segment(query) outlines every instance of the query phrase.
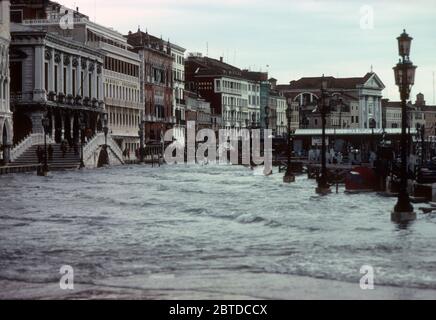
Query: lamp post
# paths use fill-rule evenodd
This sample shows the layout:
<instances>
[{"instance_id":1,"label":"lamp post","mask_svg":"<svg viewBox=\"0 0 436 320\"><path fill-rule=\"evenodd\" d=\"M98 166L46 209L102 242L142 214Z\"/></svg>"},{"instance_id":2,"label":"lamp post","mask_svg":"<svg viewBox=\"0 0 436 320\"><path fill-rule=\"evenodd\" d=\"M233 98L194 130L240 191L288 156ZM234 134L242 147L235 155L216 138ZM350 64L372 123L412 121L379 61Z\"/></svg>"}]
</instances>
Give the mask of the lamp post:
<instances>
[{"instance_id":1,"label":"lamp post","mask_svg":"<svg viewBox=\"0 0 436 320\"><path fill-rule=\"evenodd\" d=\"M407 113L407 98L409 100L411 88L414 84L416 67L410 60L410 53L411 43L413 39L404 31L398 38L399 54L401 58L398 64L394 67L395 81L398 87L401 95L402 117L401 148L401 176L400 189L397 203L391 216L392 220L396 222L405 222L417 219L416 218L416 213L413 212L413 206L411 205L407 189L408 176L407 163L407 132L406 132L408 124Z\"/></svg>"},{"instance_id":2,"label":"lamp post","mask_svg":"<svg viewBox=\"0 0 436 320\"><path fill-rule=\"evenodd\" d=\"M80 133L81 131L80 138L80 145L81 151L80 160L80 164L79 169L83 169L85 167L84 162L83 147L84 135L86 127L86 124L83 118L84 117L80 117Z\"/></svg>"},{"instance_id":3,"label":"lamp post","mask_svg":"<svg viewBox=\"0 0 436 320\"><path fill-rule=\"evenodd\" d=\"M325 135L326 127L326 115L329 110L330 106L330 96L327 91L328 84L323 74L322 80L321 93L321 101L320 110L322 121L322 141L321 158L322 162L321 173L320 177L318 179L318 185L315 191L320 194L326 194L331 192L329 183L328 182L326 160L326 133Z\"/></svg>"},{"instance_id":4,"label":"lamp post","mask_svg":"<svg viewBox=\"0 0 436 320\"><path fill-rule=\"evenodd\" d=\"M140 149L139 151L140 163L143 163L144 161L144 129L145 121L143 117L143 115L141 121L139 124L139 129L138 133L140 140Z\"/></svg>"},{"instance_id":5,"label":"lamp post","mask_svg":"<svg viewBox=\"0 0 436 320\"><path fill-rule=\"evenodd\" d=\"M48 130L49 128L49 119L48 117L44 117L42 120L42 125L44 129L44 162L41 175L46 176L49 171L48 164L47 145L47 138L46 140Z\"/></svg>"},{"instance_id":6,"label":"lamp post","mask_svg":"<svg viewBox=\"0 0 436 320\"><path fill-rule=\"evenodd\" d=\"M291 104L288 104L288 106L286 110L287 122L287 169L284 178L284 183L290 183L295 182L295 177L292 172L292 165L291 161L292 151L292 146L293 138L292 136L293 132L291 132L291 126L292 108Z\"/></svg>"},{"instance_id":7,"label":"lamp post","mask_svg":"<svg viewBox=\"0 0 436 320\"><path fill-rule=\"evenodd\" d=\"M266 106L268 107L265 107L265 127L268 131L269 127L269 121L270 107Z\"/></svg>"},{"instance_id":8,"label":"lamp post","mask_svg":"<svg viewBox=\"0 0 436 320\"><path fill-rule=\"evenodd\" d=\"M371 141L370 145L371 151L375 151L374 142L374 129L376 128L377 124L375 119L374 118L370 118L372 119L369 119L369 126L371 130Z\"/></svg>"},{"instance_id":9,"label":"lamp post","mask_svg":"<svg viewBox=\"0 0 436 320\"><path fill-rule=\"evenodd\" d=\"M425 157L425 126L418 123L416 124L417 138L417 144L419 141L420 147L420 165L423 166Z\"/></svg>"},{"instance_id":10,"label":"lamp post","mask_svg":"<svg viewBox=\"0 0 436 320\"><path fill-rule=\"evenodd\" d=\"M107 144L108 128L108 117L107 113L104 113L103 116L103 130L105 137L105 149L107 149Z\"/></svg>"}]
</instances>

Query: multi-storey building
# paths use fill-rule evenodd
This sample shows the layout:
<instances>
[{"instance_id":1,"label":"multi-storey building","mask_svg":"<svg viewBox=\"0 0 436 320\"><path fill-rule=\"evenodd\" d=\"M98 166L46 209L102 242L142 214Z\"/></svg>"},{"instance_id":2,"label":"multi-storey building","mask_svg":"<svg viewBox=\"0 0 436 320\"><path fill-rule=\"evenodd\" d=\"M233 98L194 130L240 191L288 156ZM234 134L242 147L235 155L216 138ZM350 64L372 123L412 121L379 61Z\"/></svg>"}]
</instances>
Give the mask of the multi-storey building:
<instances>
[{"instance_id":1,"label":"multi-storey building","mask_svg":"<svg viewBox=\"0 0 436 320\"><path fill-rule=\"evenodd\" d=\"M276 102L276 133L277 136L284 136L287 131L287 118L286 114L287 104L287 99L283 96L279 94L279 96L271 95L271 96L275 98Z\"/></svg>"},{"instance_id":2,"label":"multi-storey building","mask_svg":"<svg viewBox=\"0 0 436 320\"><path fill-rule=\"evenodd\" d=\"M248 92L248 81L243 75L241 70L224 62L222 58L218 60L207 57L204 57L200 54L190 54L186 61L186 85L190 90L199 94L207 101L211 104L212 116L217 115L219 116L212 119L218 119L222 115L222 127L229 129L236 129L237 132L240 128L248 127L249 123Z\"/></svg>"},{"instance_id":3,"label":"multi-storey building","mask_svg":"<svg viewBox=\"0 0 436 320\"><path fill-rule=\"evenodd\" d=\"M139 30L135 33L130 32L127 36L127 41L132 47L132 51L138 53L141 61L140 77L141 85L144 91L144 99L145 107L144 111L145 129L145 135L146 141L160 141L163 137L164 132L175 125L176 118L173 114L173 58L171 54L172 50L171 43L155 37L146 32Z\"/></svg>"},{"instance_id":4,"label":"multi-storey building","mask_svg":"<svg viewBox=\"0 0 436 320\"><path fill-rule=\"evenodd\" d=\"M185 123L186 123L185 114L186 107L185 86L185 53L186 49L172 43L171 44L171 54L173 58L173 116L177 119L174 128L174 138L180 141L184 141Z\"/></svg>"},{"instance_id":5,"label":"multi-storey building","mask_svg":"<svg viewBox=\"0 0 436 320\"><path fill-rule=\"evenodd\" d=\"M401 128L402 122L402 113L401 102L388 101L390 100L388 99L382 99L382 103L383 123L383 128Z\"/></svg>"},{"instance_id":6,"label":"multi-storey building","mask_svg":"<svg viewBox=\"0 0 436 320\"><path fill-rule=\"evenodd\" d=\"M415 105L411 102L407 102L408 126L411 128L416 128L418 124L419 126L424 125L427 129L433 136L435 123L431 120L433 117L432 111L436 109L436 108L430 106L426 106L423 94L419 93L416 100ZM402 124L402 105L400 101L391 101L388 99L382 99L382 103L384 120L384 128L390 129L391 128L401 128Z\"/></svg>"},{"instance_id":7,"label":"multi-storey building","mask_svg":"<svg viewBox=\"0 0 436 320\"><path fill-rule=\"evenodd\" d=\"M16 23L11 23L11 54L10 58L11 78L11 99L14 106L14 141L18 142L30 133L43 133L42 119L46 116L49 120L49 133L56 142L66 140L71 144L77 144L82 131L90 138L94 133L102 130L104 116L103 77L103 55L96 49L58 33L48 31L45 25L50 19L47 10L47 1L36 1L34 6L22 7L20 0L16 6L13 2L12 8L15 14L11 16ZM80 130L83 124L84 131ZM37 2L42 5L37 7Z\"/></svg>"},{"instance_id":8,"label":"multi-storey building","mask_svg":"<svg viewBox=\"0 0 436 320\"><path fill-rule=\"evenodd\" d=\"M134 150L139 147L138 127L140 120L140 112L142 108L140 80L139 76L140 62L139 55L130 51L131 47L124 36L111 28L105 27L89 20L89 17L75 10L70 9L49 0L45 8L46 19L24 19L22 23L26 26L31 26L52 33L58 34L96 50L103 56L104 62L98 69L99 74L95 89L98 93L99 98L105 102L109 130L113 138L123 150L127 149ZM72 83L73 96L84 96L83 88ZM73 78L81 67L72 67Z\"/></svg>"},{"instance_id":9,"label":"multi-storey building","mask_svg":"<svg viewBox=\"0 0 436 320\"><path fill-rule=\"evenodd\" d=\"M245 70L243 70L242 76L248 80L248 126L253 127L261 127L261 106L262 98L261 96L262 82L267 82L268 78L268 74L261 72L256 72ZM265 101L265 105L267 104Z\"/></svg>"},{"instance_id":10,"label":"multi-storey building","mask_svg":"<svg viewBox=\"0 0 436 320\"><path fill-rule=\"evenodd\" d=\"M196 125L196 130L198 131L204 129L212 129L213 127L212 119L211 114L210 103L206 101L197 94L193 92L185 91L186 105L186 121L195 121Z\"/></svg>"},{"instance_id":11,"label":"multi-storey building","mask_svg":"<svg viewBox=\"0 0 436 320\"><path fill-rule=\"evenodd\" d=\"M426 137L435 136L436 136L436 106L432 105L427 105L423 94L419 93L416 100L415 105L417 107L424 112L425 124Z\"/></svg>"},{"instance_id":12,"label":"multi-storey building","mask_svg":"<svg viewBox=\"0 0 436 320\"><path fill-rule=\"evenodd\" d=\"M385 87L381 80L375 73L371 72L362 77L352 78L317 77L309 78L302 78L296 81L292 81L289 85L279 85L278 90L284 93L285 96L295 102L299 103L300 111L300 126L303 128L319 128L322 126L321 121L321 116L317 108L320 97L322 83L323 79L327 81L329 93L342 98L342 103L337 103L330 112L327 117L327 128L370 128L372 122L375 124L375 128L382 128L382 111L381 102L382 92Z\"/></svg>"},{"instance_id":13,"label":"multi-storey building","mask_svg":"<svg viewBox=\"0 0 436 320\"><path fill-rule=\"evenodd\" d=\"M12 114L10 110L9 95L10 76L9 71L9 54L10 34L9 11L10 1L1 1L0 4L0 162L6 163L9 162L9 150L12 144L13 134L12 125Z\"/></svg>"}]
</instances>

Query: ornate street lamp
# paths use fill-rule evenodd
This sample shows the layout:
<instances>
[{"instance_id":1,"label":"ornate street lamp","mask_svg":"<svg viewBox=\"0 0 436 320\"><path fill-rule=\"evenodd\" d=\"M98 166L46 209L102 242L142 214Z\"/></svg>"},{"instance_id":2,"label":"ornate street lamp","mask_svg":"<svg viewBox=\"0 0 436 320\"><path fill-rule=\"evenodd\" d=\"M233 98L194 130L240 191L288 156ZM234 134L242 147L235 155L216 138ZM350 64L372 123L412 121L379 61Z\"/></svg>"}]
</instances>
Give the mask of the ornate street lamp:
<instances>
[{"instance_id":1,"label":"ornate street lamp","mask_svg":"<svg viewBox=\"0 0 436 320\"><path fill-rule=\"evenodd\" d=\"M83 117L80 117L79 121L80 131L81 132L80 137L80 143L81 151L80 160L80 164L79 169L81 169L85 168L84 161L83 149L83 145L85 133L86 125L85 121Z\"/></svg>"},{"instance_id":2,"label":"ornate street lamp","mask_svg":"<svg viewBox=\"0 0 436 320\"><path fill-rule=\"evenodd\" d=\"M44 164L42 170L42 174L43 176L47 176L47 174L49 171L48 164L47 145L47 138L46 140L48 130L49 130L50 121L48 117L44 117L42 120L42 125L44 129Z\"/></svg>"},{"instance_id":3,"label":"ornate street lamp","mask_svg":"<svg viewBox=\"0 0 436 320\"><path fill-rule=\"evenodd\" d=\"M419 123L416 124L417 137L417 141L421 142L420 143L421 152L420 153L420 162L421 166L423 166L425 158L426 153L425 150L425 125L422 125Z\"/></svg>"},{"instance_id":4,"label":"ornate street lamp","mask_svg":"<svg viewBox=\"0 0 436 320\"><path fill-rule=\"evenodd\" d=\"M270 107L266 106L268 107L265 107L265 128L268 129L269 129L269 121Z\"/></svg>"},{"instance_id":5,"label":"ornate street lamp","mask_svg":"<svg viewBox=\"0 0 436 320\"><path fill-rule=\"evenodd\" d=\"M284 182L286 183L290 183L295 182L295 177L292 172L292 165L291 161L292 151L293 133L291 128L292 108L291 104L288 104L288 106L286 110L287 122L287 169L284 178Z\"/></svg>"},{"instance_id":6,"label":"ornate street lamp","mask_svg":"<svg viewBox=\"0 0 436 320\"><path fill-rule=\"evenodd\" d=\"M139 124L139 129L138 133L140 140L140 149L139 151L140 163L143 163L144 161L144 130L145 120L142 113L142 118L140 123Z\"/></svg>"},{"instance_id":7,"label":"ornate street lamp","mask_svg":"<svg viewBox=\"0 0 436 320\"><path fill-rule=\"evenodd\" d=\"M370 145L371 151L375 151L376 147L374 145L374 129L376 129L377 125L377 123L375 119L374 118L370 118L369 121L369 127L371 130L371 143Z\"/></svg>"},{"instance_id":8,"label":"ornate street lamp","mask_svg":"<svg viewBox=\"0 0 436 320\"><path fill-rule=\"evenodd\" d=\"M108 117L107 113L104 113L103 116L103 130L105 137L105 149L107 149L107 144L108 128Z\"/></svg>"},{"instance_id":9,"label":"ornate street lamp","mask_svg":"<svg viewBox=\"0 0 436 320\"><path fill-rule=\"evenodd\" d=\"M316 190L317 193L322 194L330 193L331 192L329 183L328 182L326 160L326 133L325 135L326 127L326 116L329 111L330 107L330 96L327 91L328 85L327 79L325 79L323 74L322 80L321 93L321 101L320 110L322 121L322 141L321 158L322 162L321 173L320 177L318 179L318 186Z\"/></svg>"},{"instance_id":10,"label":"ornate street lamp","mask_svg":"<svg viewBox=\"0 0 436 320\"><path fill-rule=\"evenodd\" d=\"M410 51L412 39L405 31L398 38L399 54L401 58L398 64L394 67L395 81L401 94L402 118L401 149L401 160L400 189L397 203L395 206L391 217L393 221L400 222L405 222L417 219L416 218L416 213L413 212L413 206L411 205L407 189L408 174L407 165L407 132L406 132L408 124L407 109L407 100L410 96L411 87L414 85L416 68L410 60Z\"/></svg>"}]
</instances>

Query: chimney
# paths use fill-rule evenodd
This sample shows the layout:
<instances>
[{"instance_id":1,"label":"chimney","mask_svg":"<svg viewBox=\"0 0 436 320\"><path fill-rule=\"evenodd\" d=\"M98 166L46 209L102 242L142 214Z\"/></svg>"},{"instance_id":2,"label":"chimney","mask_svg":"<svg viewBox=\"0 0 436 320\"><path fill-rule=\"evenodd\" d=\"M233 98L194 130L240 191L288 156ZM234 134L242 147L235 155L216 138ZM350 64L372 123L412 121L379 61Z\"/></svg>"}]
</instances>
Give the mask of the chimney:
<instances>
[{"instance_id":1,"label":"chimney","mask_svg":"<svg viewBox=\"0 0 436 320\"><path fill-rule=\"evenodd\" d=\"M221 55L220 60L220 62L223 62L223 57Z\"/></svg>"}]
</instances>

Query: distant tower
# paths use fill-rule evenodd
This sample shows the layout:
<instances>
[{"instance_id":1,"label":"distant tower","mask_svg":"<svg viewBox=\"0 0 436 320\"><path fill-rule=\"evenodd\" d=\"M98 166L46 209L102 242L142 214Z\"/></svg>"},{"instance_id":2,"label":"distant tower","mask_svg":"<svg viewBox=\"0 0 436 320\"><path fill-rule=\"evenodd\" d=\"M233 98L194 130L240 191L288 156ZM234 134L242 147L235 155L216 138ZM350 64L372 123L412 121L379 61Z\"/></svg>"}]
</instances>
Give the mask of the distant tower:
<instances>
[{"instance_id":1,"label":"distant tower","mask_svg":"<svg viewBox=\"0 0 436 320\"><path fill-rule=\"evenodd\" d=\"M421 107L426 105L426 101L424 99L424 95L422 93L418 93L416 97L416 106Z\"/></svg>"}]
</instances>

